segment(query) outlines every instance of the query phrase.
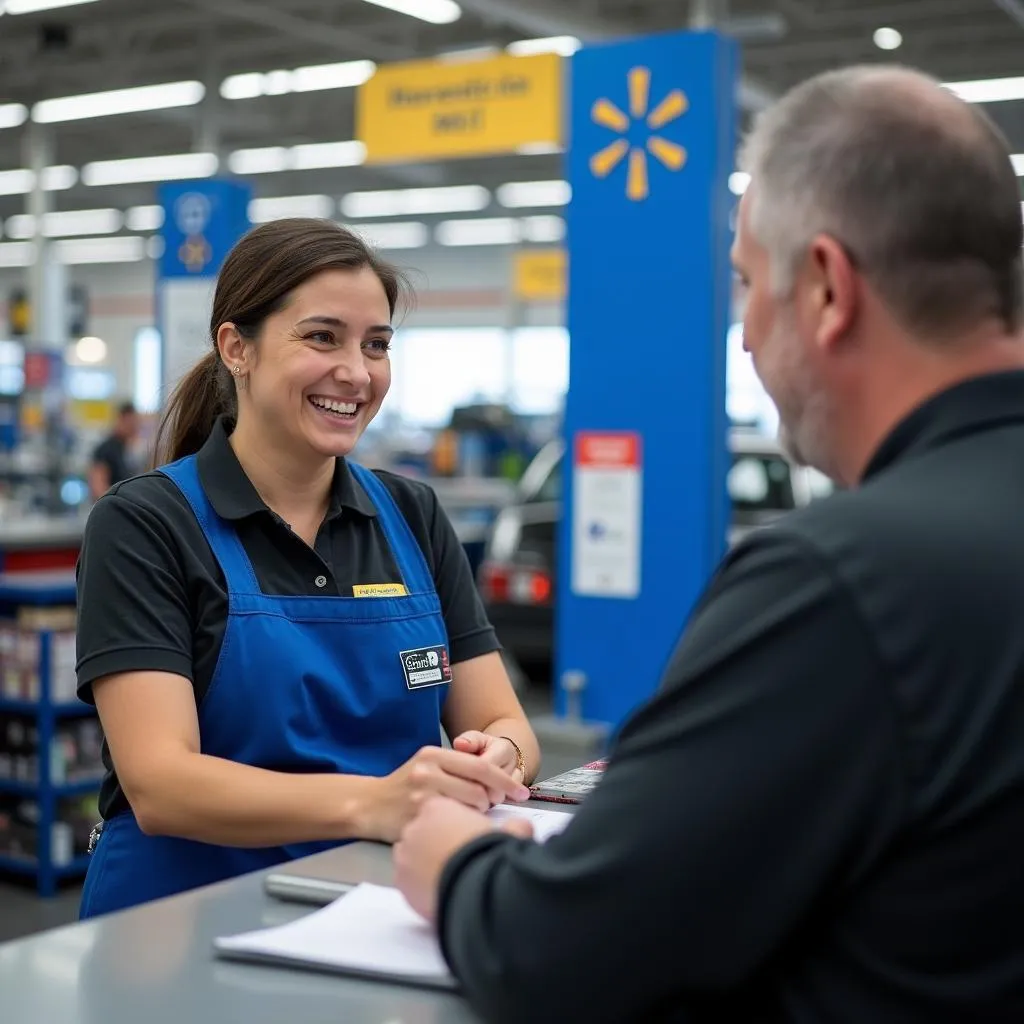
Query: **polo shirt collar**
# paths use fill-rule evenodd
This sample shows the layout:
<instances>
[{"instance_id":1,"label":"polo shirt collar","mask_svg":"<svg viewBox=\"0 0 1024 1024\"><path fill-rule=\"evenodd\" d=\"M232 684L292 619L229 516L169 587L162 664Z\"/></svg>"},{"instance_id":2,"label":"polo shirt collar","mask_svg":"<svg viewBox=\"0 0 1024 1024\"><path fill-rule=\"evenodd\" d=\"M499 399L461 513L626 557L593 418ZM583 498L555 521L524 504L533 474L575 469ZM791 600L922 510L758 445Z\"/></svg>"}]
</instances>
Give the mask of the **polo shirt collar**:
<instances>
[{"instance_id":1,"label":"polo shirt collar","mask_svg":"<svg viewBox=\"0 0 1024 1024\"><path fill-rule=\"evenodd\" d=\"M268 509L240 464L229 442L231 424L228 418L220 417L197 456L197 469L204 490L217 515L226 520L237 521ZM345 459L338 457L332 484L332 489L327 518L332 519L348 509L369 517L376 516L377 511L371 499L352 473Z\"/></svg>"},{"instance_id":2,"label":"polo shirt collar","mask_svg":"<svg viewBox=\"0 0 1024 1024\"><path fill-rule=\"evenodd\" d=\"M1024 423L1024 370L1014 370L975 377L955 385L927 400L901 421L882 443L869 463L862 477L865 481L897 462L960 437L1012 423Z\"/></svg>"}]
</instances>

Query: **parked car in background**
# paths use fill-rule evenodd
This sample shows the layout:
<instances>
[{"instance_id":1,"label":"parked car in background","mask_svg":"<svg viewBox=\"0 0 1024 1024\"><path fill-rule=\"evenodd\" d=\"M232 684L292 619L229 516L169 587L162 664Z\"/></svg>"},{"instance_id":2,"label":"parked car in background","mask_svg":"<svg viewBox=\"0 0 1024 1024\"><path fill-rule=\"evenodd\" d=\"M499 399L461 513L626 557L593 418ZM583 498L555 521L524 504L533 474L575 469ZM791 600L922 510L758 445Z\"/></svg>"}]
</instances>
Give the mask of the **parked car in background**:
<instances>
[{"instance_id":1,"label":"parked car in background","mask_svg":"<svg viewBox=\"0 0 1024 1024\"><path fill-rule=\"evenodd\" d=\"M508 656L531 678L550 680L553 659L558 525L561 514L564 444L560 439L544 445L526 469L513 502L498 512L487 537L477 579L486 609ZM775 441L757 433L735 430L730 435L731 464L727 479L732 511L728 540L732 545L748 532L833 490L830 480L815 471L793 465Z\"/></svg>"}]
</instances>

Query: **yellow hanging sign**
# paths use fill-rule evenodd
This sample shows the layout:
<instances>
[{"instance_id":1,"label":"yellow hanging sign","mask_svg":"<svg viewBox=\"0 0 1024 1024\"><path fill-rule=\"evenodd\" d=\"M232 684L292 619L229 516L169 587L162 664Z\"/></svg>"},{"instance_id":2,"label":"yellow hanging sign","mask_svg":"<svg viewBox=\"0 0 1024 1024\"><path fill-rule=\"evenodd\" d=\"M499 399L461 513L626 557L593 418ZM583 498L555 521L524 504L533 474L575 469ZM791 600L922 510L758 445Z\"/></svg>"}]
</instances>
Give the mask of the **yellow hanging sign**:
<instances>
[{"instance_id":1,"label":"yellow hanging sign","mask_svg":"<svg viewBox=\"0 0 1024 1024\"><path fill-rule=\"evenodd\" d=\"M516 298L525 302L563 301L567 294L567 255L564 249L521 250L515 254L513 273L513 290Z\"/></svg>"},{"instance_id":2,"label":"yellow hanging sign","mask_svg":"<svg viewBox=\"0 0 1024 1024\"><path fill-rule=\"evenodd\" d=\"M366 163L396 162L512 153L541 146L554 148L562 146L562 58L555 53L524 56L503 55L484 60L464 62L418 61L381 66L358 90L356 117L357 138L366 146Z\"/></svg>"}]
</instances>

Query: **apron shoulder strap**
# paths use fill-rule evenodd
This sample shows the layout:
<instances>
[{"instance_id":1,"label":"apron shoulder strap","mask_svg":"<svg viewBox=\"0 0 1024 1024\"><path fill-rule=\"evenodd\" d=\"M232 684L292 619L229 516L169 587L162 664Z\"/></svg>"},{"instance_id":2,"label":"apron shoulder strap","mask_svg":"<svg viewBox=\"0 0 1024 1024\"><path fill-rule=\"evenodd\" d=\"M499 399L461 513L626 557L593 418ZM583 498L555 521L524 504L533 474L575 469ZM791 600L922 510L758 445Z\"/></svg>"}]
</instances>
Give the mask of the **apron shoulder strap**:
<instances>
[{"instance_id":1,"label":"apron shoulder strap","mask_svg":"<svg viewBox=\"0 0 1024 1024\"><path fill-rule=\"evenodd\" d=\"M257 594L261 593L252 565L233 527L217 515L204 490L199 476L196 459L194 455L162 467L158 470L175 483L188 502L224 574L229 594L234 593Z\"/></svg>"},{"instance_id":2,"label":"apron shoulder strap","mask_svg":"<svg viewBox=\"0 0 1024 1024\"><path fill-rule=\"evenodd\" d=\"M411 593L428 594L436 591L432 573L417 540L389 490L371 470L361 465L346 461L358 484L362 486L377 509L379 521L406 585Z\"/></svg>"}]
</instances>

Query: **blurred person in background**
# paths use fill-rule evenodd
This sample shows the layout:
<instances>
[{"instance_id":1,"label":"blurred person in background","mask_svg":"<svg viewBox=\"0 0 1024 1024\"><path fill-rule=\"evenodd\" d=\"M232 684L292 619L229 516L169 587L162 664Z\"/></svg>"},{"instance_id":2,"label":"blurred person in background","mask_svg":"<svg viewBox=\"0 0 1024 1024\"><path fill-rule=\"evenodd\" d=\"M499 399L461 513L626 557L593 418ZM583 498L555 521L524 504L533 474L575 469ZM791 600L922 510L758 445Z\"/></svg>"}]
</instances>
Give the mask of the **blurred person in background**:
<instances>
[{"instance_id":1,"label":"blurred person in background","mask_svg":"<svg viewBox=\"0 0 1024 1024\"><path fill-rule=\"evenodd\" d=\"M101 816L82 899L82 917L91 917L301 857L355 838L393 841L426 795L439 793L482 810L509 799L526 799L539 762L538 746L510 682L456 533L429 486L386 472L369 470L347 458L388 393L391 377L389 350L403 279L355 234L330 221L289 219L256 227L237 243L219 273L211 320L211 350L181 381L168 405L157 441L157 470L115 485L93 508L86 528L78 571L78 681L80 697L96 706L105 737ZM443 727L454 749L442 748Z\"/></svg>"},{"instance_id":2,"label":"blurred person in background","mask_svg":"<svg viewBox=\"0 0 1024 1024\"><path fill-rule=\"evenodd\" d=\"M88 484L92 500L96 501L114 485L134 475L140 470L131 448L138 439L140 427L139 417L133 402L124 402L118 408L114 426L110 434L94 449L88 474Z\"/></svg>"},{"instance_id":3,"label":"blurred person in background","mask_svg":"<svg viewBox=\"0 0 1024 1024\"><path fill-rule=\"evenodd\" d=\"M656 696L621 728L604 777L564 832L543 845L495 830L487 819L451 801L429 799L394 849L398 884L414 907L436 923L446 959L472 1004L488 1022L721 1022L725 1024L951 1024L1024 1022L1024 359L1020 193L1006 142L983 111L912 70L880 66L833 71L801 84L761 116L743 152L751 183L741 202L732 260L747 289L744 343L779 412L789 450L842 484L844 490L753 533L729 553L694 612Z\"/></svg>"}]
</instances>

